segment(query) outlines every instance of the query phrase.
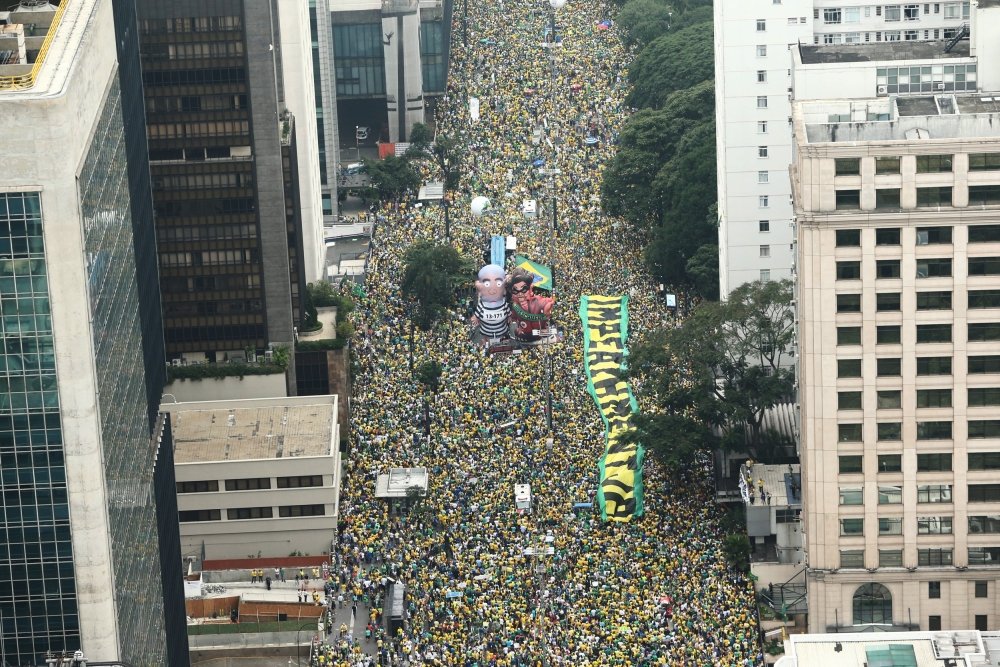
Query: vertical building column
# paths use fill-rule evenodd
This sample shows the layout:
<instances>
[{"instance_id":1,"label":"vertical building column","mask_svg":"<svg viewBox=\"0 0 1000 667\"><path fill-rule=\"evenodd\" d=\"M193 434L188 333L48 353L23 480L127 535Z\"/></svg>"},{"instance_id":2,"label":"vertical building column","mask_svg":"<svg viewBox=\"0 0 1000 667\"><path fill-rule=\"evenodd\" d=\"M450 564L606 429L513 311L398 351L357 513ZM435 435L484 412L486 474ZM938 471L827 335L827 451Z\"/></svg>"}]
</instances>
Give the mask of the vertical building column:
<instances>
[{"instance_id":1,"label":"vertical building column","mask_svg":"<svg viewBox=\"0 0 1000 667\"><path fill-rule=\"evenodd\" d=\"M900 205L902 209L912 209L916 208L916 187L915 183L916 167L916 155L901 155L900 169L902 181L900 196Z\"/></svg>"},{"instance_id":2,"label":"vertical building column","mask_svg":"<svg viewBox=\"0 0 1000 667\"><path fill-rule=\"evenodd\" d=\"M966 153L956 153L953 157L953 168L954 182L952 194L952 206L957 207L967 207L969 202L969 186L968 179L969 155Z\"/></svg>"},{"instance_id":3,"label":"vertical building column","mask_svg":"<svg viewBox=\"0 0 1000 667\"><path fill-rule=\"evenodd\" d=\"M332 37L331 18L328 0L315 0L315 15L317 35L317 56L320 83L316 103L322 110L323 126L322 131L325 147L326 181L322 184L323 198L329 197L332 207L332 214L323 217L326 224L333 224L338 218L338 184L340 147L339 142L339 123L336 99L336 73Z\"/></svg>"},{"instance_id":4,"label":"vertical building column","mask_svg":"<svg viewBox=\"0 0 1000 667\"><path fill-rule=\"evenodd\" d=\"M424 101L422 85L422 71L420 51L420 14L417 0L383 0L382 11L382 24L388 122L391 143L407 141L409 130L415 122L424 122Z\"/></svg>"}]
</instances>

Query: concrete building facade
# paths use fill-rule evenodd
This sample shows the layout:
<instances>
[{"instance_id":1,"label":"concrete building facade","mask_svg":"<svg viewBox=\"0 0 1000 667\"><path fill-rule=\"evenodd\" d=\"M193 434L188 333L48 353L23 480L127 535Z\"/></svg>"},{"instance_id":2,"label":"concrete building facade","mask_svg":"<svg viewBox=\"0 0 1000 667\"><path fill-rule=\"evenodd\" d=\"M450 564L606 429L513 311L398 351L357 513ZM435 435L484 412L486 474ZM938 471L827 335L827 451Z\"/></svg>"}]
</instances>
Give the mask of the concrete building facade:
<instances>
[{"instance_id":1,"label":"concrete building facade","mask_svg":"<svg viewBox=\"0 0 1000 667\"><path fill-rule=\"evenodd\" d=\"M996 484L1000 460L1000 421L994 419L1000 398L1000 194L1000 101L983 93L796 102L793 110L797 154L792 173L797 221L797 301L804 527L808 557L809 629L814 632L864 625L927 630L995 627L1000 609L1000 484ZM851 116L858 107L866 109L864 121Z\"/></svg>"},{"instance_id":2,"label":"concrete building facade","mask_svg":"<svg viewBox=\"0 0 1000 667\"><path fill-rule=\"evenodd\" d=\"M171 423L182 553L202 560L255 557L284 557L296 552L313 555L329 552L335 534L339 511L339 433L336 396L313 396L309 397L163 404Z\"/></svg>"},{"instance_id":3,"label":"concrete building facade","mask_svg":"<svg viewBox=\"0 0 1000 667\"><path fill-rule=\"evenodd\" d=\"M755 280L789 278L792 272L793 254L792 204L787 169L792 160L791 112L790 103L793 46L803 45L825 46L835 55L839 46L939 40L936 50L942 53L945 43L975 18L969 2L905 3L890 5L847 5L836 0L789 0L754 3L737 0L715 1L716 112L720 266L720 292L723 299L738 285ZM838 80L833 88L816 86L819 98L835 96L843 83ZM795 99L804 99L805 91L795 88ZM877 87L861 96L875 96Z\"/></svg>"}]
</instances>

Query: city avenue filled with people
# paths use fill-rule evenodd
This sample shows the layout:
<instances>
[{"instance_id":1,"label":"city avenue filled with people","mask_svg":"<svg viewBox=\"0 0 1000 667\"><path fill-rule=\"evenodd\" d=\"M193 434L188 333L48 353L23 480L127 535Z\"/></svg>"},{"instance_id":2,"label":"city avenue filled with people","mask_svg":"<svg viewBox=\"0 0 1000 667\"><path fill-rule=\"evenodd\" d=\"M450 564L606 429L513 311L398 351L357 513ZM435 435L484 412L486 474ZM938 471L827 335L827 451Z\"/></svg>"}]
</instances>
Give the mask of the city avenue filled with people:
<instances>
[{"instance_id":1,"label":"city avenue filled with people","mask_svg":"<svg viewBox=\"0 0 1000 667\"><path fill-rule=\"evenodd\" d=\"M439 392L431 397L414 378L409 362L408 307L400 288L405 250L417 239L446 240L441 207L385 204L379 208L363 295L356 298L352 424L341 505L342 528L329 590L332 604L352 604L369 623L362 637L346 626L330 628L314 644L311 663L325 667L423 664L461 667L562 665L575 667L663 665L749 667L763 665L751 583L726 565L708 462L695 462L680 482L665 475L651 451L645 459L645 515L625 524L601 521L595 495L605 427L586 389L579 308L580 295L629 295L630 346L675 317L641 263L641 235L601 212L599 198L602 169L614 155L615 141L630 111L624 104L630 55L615 34L613 9L598 0L572 0L558 12L557 47L543 47L552 10L544 0L469 1L468 46L463 46L462 12L455 11L448 90L437 111L436 131L459 139L462 148L462 184L452 196L450 243L480 266L492 233L516 235L520 253L554 269L554 324L564 335L559 343L514 354L490 355L471 338L472 273L467 297L428 332L416 331L415 363L437 360L443 367ZM376 476L392 467L427 467L428 495L406 516L391 516L384 501L375 498ZM404 627L389 633L379 617L388 585L396 580L406 586ZM530 483L534 508L529 514L515 511L513 486ZM491 198L493 212L478 218L470 214L469 201L478 194ZM524 218L520 204L530 198L544 207L537 219ZM546 423L545 380L551 372L552 432ZM469 96L480 99L479 121L469 116ZM558 202L556 233L547 206L554 195ZM524 556L525 548L543 553L551 545L552 555ZM539 174L539 160L560 174ZM428 425L424 420L424 396L430 403Z\"/></svg>"}]
</instances>

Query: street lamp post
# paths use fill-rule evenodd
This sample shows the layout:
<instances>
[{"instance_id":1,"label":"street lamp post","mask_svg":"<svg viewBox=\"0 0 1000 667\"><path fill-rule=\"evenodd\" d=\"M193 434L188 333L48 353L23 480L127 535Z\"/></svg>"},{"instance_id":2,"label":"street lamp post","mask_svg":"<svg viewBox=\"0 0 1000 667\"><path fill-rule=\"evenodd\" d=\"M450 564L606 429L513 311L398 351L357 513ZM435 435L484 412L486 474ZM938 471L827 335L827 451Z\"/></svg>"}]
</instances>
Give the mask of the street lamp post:
<instances>
[{"instance_id":1,"label":"street lamp post","mask_svg":"<svg viewBox=\"0 0 1000 667\"><path fill-rule=\"evenodd\" d=\"M318 628L316 620L304 624L299 627L296 633L296 667L301 667L301 651L300 634L303 629L311 627L315 630Z\"/></svg>"},{"instance_id":2,"label":"street lamp post","mask_svg":"<svg viewBox=\"0 0 1000 667\"><path fill-rule=\"evenodd\" d=\"M467 47L468 19L468 0L464 0L463 7L463 47Z\"/></svg>"}]
</instances>

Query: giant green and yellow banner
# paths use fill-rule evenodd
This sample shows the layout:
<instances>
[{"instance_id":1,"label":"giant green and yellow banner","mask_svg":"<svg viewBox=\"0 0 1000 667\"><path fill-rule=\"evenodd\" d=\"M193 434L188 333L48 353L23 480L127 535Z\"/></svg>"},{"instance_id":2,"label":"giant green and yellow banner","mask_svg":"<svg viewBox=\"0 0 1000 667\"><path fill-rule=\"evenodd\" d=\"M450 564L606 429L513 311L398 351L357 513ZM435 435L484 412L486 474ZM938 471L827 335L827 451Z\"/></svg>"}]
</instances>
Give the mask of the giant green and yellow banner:
<instances>
[{"instance_id":1,"label":"giant green and yellow banner","mask_svg":"<svg viewBox=\"0 0 1000 667\"><path fill-rule=\"evenodd\" d=\"M604 520L627 522L643 514L643 492L642 477L644 450L639 443L622 442L621 437L630 427L631 416L639 410L629 384L620 377L628 351L625 345L628 333L628 296L608 296L586 295L581 298L579 313L583 322L584 340L584 363L589 392L597 404L606 428L606 449L599 463L598 503Z\"/></svg>"}]
</instances>

